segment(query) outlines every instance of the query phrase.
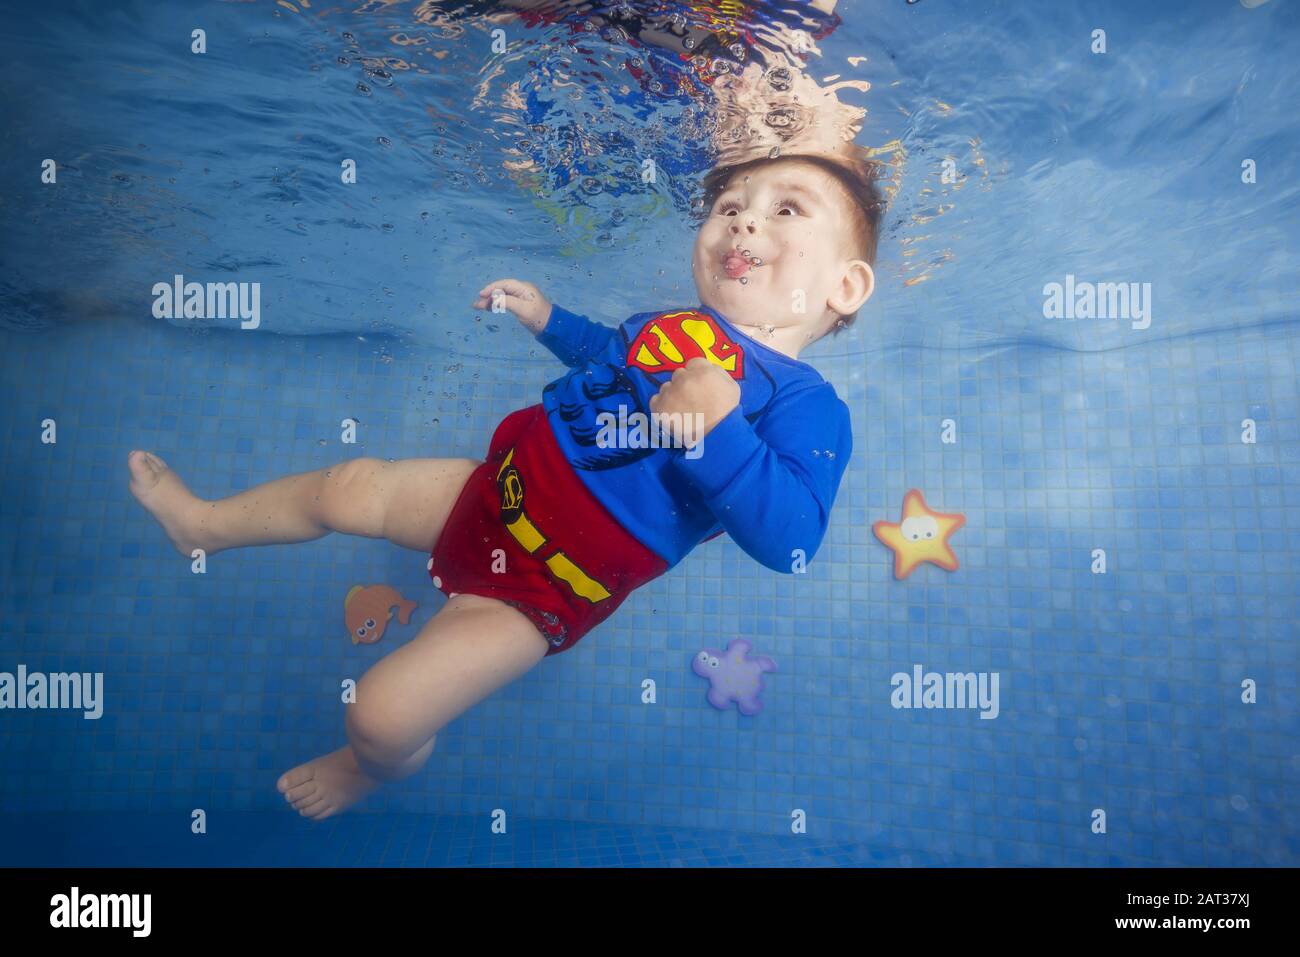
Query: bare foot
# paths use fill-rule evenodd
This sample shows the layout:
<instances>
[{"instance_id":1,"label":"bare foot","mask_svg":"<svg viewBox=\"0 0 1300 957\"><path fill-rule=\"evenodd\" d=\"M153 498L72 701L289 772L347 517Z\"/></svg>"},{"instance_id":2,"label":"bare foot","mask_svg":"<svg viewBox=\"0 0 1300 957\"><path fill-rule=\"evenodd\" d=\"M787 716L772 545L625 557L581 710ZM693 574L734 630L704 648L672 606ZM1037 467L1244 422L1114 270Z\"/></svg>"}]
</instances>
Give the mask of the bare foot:
<instances>
[{"instance_id":1,"label":"bare foot","mask_svg":"<svg viewBox=\"0 0 1300 957\"><path fill-rule=\"evenodd\" d=\"M315 820L321 820L348 809L378 787L382 782L366 774L360 769L350 746L345 747L298 766L282 775L277 783L277 788L302 816Z\"/></svg>"},{"instance_id":2,"label":"bare foot","mask_svg":"<svg viewBox=\"0 0 1300 957\"><path fill-rule=\"evenodd\" d=\"M160 457L148 452L136 450L129 453L128 464L131 477L129 486L133 495L159 522L179 552L187 558L191 557L193 549L206 547L193 530L190 518L194 513L194 506L202 501L192 494L182 481Z\"/></svg>"}]
</instances>

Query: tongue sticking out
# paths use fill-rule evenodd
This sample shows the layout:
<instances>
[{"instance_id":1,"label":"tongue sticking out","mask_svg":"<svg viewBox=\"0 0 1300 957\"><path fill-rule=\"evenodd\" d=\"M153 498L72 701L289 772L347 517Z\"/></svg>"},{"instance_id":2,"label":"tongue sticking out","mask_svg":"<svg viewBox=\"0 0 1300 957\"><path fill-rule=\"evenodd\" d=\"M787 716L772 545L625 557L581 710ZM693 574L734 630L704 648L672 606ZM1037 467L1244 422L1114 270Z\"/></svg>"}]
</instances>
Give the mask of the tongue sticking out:
<instances>
[{"instance_id":1,"label":"tongue sticking out","mask_svg":"<svg viewBox=\"0 0 1300 957\"><path fill-rule=\"evenodd\" d=\"M749 270L751 264L749 260L745 257L736 252L730 252L724 260L724 269L729 278L733 279L737 279Z\"/></svg>"}]
</instances>

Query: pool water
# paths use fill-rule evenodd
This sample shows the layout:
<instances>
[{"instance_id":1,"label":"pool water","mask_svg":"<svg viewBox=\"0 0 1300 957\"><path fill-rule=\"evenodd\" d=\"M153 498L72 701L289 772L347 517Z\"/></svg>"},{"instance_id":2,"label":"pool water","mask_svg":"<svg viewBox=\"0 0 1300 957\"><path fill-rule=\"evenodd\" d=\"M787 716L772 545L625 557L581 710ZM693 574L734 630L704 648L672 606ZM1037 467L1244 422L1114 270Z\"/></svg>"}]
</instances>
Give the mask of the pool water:
<instances>
[{"instance_id":1,"label":"pool water","mask_svg":"<svg viewBox=\"0 0 1300 957\"><path fill-rule=\"evenodd\" d=\"M419 553L353 537L222 553L196 576L127 491L126 453L152 448L207 498L354 457L483 456L493 426L563 371L512 319L470 307L483 283L510 274L535 282L556 302L611 324L644 309L697 303L689 269L696 179L707 163L704 102L628 80L634 69L672 80L672 62L618 38L553 26L507 26L517 45L497 55L482 21L434 18L431 4L85 4L11 13L0 39L5 148L0 151L0 398L0 672L103 672L103 712L0 709L0 864L823 865L1296 865L1299 861L1300 442L1296 300L1300 136L1292 102L1300 72L1300 12L1292 2L1152 5L909 4L845 4L811 72L867 78L872 89L844 95L867 110L859 140L891 165L891 203L880 243L879 290L852 329L804 353L852 409L855 443L824 545L803 576L766 571L723 536L632 596L608 623L447 726L426 769L316 827L286 809L273 784L284 770L343 744L341 681L356 679L442 605ZM872 525L896 521L913 487L939 512L962 513L955 572L924 564L902 581ZM740 636L777 661L757 717L709 707L691 658ZM153 286L178 274L200 282L260 282L260 321L155 317ZM997 718L964 708L894 708L893 676L916 668L1000 676ZM341 602L353 585L384 582L420 605L376 645L351 644ZM1134 282L1148 308L1117 318L1051 317L1047 286ZM649 153L662 173L652 185L628 173ZM340 421L358 422L358 442L340 444ZM357 183L340 182L342 159L355 159ZM41 183L42 160L54 157L58 182ZM206 30L207 53L191 53L193 29Z\"/></svg>"}]
</instances>

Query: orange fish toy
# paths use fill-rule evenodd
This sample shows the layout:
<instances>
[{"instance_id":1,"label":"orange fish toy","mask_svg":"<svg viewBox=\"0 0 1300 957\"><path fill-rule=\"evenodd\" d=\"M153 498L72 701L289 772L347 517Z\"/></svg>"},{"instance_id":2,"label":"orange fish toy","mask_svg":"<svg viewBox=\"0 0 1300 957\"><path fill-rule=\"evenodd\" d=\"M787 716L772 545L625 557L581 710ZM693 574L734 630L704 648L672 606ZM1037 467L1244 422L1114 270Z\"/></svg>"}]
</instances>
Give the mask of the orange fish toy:
<instances>
[{"instance_id":1,"label":"orange fish toy","mask_svg":"<svg viewBox=\"0 0 1300 957\"><path fill-rule=\"evenodd\" d=\"M387 585L357 586L350 589L345 598L345 621L353 643L373 644L380 640L392 615L391 609L396 605L398 621L402 624L408 624L417 604L404 599L398 591Z\"/></svg>"}]
</instances>

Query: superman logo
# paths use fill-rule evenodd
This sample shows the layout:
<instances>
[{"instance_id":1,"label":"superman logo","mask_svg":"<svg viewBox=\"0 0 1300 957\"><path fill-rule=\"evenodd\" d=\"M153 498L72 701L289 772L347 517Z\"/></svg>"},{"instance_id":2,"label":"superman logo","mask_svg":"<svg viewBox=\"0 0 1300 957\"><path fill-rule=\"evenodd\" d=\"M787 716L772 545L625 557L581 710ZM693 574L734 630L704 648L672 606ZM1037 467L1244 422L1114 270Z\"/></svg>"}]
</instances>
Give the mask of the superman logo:
<instances>
[{"instance_id":1,"label":"superman logo","mask_svg":"<svg viewBox=\"0 0 1300 957\"><path fill-rule=\"evenodd\" d=\"M702 357L726 371L736 381L744 378L744 352L726 333L711 315L694 311L663 313L648 321L629 346L626 364L649 373L671 372L682 367L691 359Z\"/></svg>"}]
</instances>

